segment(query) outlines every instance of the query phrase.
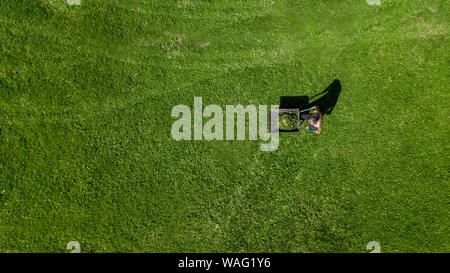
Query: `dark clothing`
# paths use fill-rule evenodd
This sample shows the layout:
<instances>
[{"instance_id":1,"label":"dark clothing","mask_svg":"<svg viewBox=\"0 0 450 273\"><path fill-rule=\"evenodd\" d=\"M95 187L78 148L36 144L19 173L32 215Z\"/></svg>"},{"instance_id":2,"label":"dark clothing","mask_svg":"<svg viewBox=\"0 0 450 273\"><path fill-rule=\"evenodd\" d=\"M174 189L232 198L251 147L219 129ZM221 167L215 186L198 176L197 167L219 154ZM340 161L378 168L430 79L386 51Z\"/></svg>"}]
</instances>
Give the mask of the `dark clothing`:
<instances>
[{"instance_id":1,"label":"dark clothing","mask_svg":"<svg viewBox=\"0 0 450 273\"><path fill-rule=\"evenodd\" d=\"M308 113L304 112L306 113L301 113L300 118L300 119L309 121L308 122L308 126L305 128L309 130L315 130L319 129L315 126L311 124L317 124L320 118L320 114L317 112L316 112L312 114Z\"/></svg>"}]
</instances>

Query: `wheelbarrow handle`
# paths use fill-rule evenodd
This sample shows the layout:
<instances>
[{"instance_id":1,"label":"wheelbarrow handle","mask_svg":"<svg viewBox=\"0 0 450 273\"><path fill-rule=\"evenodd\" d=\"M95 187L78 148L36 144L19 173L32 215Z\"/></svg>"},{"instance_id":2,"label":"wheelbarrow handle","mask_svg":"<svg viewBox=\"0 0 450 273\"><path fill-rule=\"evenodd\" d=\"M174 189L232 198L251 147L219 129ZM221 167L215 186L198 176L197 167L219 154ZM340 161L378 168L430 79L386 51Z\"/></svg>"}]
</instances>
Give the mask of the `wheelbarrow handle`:
<instances>
[{"instance_id":1,"label":"wheelbarrow handle","mask_svg":"<svg viewBox=\"0 0 450 273\"><path fill-rule=\"evenodd\" d=\"M314 110L314 107L310 107L310 108L299 111L299 113L300 113L312 110L313 108Z\"/></svg>"}]
</instances>

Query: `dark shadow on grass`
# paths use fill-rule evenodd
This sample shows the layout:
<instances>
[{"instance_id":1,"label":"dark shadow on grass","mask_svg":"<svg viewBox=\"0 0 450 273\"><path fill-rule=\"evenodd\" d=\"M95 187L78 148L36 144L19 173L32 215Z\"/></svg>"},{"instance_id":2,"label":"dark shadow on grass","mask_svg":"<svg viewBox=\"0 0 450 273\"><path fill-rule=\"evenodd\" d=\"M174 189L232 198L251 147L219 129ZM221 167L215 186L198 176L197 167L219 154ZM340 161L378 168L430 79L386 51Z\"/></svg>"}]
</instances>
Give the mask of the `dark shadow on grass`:
<instances>
[{"instance_id":1,"label":"dark shadow on grass","mask_svg":"<svg viewBox=\"0 0 450 273\"><path fill-rule=\"evenodd\" d=\"M301 110L309 108L316 105L318 106L323 115L327 115L331 114L339 98L341 91L341 84L339 80L335 79L325 90L315 95L310 97L306 96L280 96L280 109L290 109L297 108ZM315 98L318 98L310 103L308 102L311 100Z\"/></svg>"},{"instance_id":2,"label":"dark shadow on grass","mask_svg":"<svg viewBox=\"0 0 450 273\"><path fill-rule=\"evenodd\" d=\"M325 90L315 95L310 97L306 96L281 96L280 99L279 109L296 109L303 110L318 105L319 109L323 115L330 115L336 105L340 95L341 91L341 85L339 80L335 79ZM298 132L298 130L294 131L287 131L279 130L279 132ZM300 117L301 121L300 127L303 123L304 119ZM310 99L316 99L310 103L309 104Z\"/></svg>"},{"instance_id":3,"label":"dark shadow on grass","mask_svg":"<svg viewBox=\"0 0 450 273\"><path fill-rule=\"evenodd\" d=\"M280 108L283 109L294 109L296 108L303 109L307 107L309 103L309 99L308 96L281 96L280 99Z\"/></svg>"},{"instance_id":4,"label":"dark shadow on grass","mask_svg":"<svg viewBox=\"0 0 450 273\"><path fill-rule=\"evenodd\" d=\"M309 104L307 108L316 105L318 106L323 115L330 115L335 106L336 105L340 95L341 91L341 84L339 80L335 79L325 90L311 97L310 99L314 99L314 98L319 96L322 95L321 97L315 100Z\"/></svg>"}]
</instances>

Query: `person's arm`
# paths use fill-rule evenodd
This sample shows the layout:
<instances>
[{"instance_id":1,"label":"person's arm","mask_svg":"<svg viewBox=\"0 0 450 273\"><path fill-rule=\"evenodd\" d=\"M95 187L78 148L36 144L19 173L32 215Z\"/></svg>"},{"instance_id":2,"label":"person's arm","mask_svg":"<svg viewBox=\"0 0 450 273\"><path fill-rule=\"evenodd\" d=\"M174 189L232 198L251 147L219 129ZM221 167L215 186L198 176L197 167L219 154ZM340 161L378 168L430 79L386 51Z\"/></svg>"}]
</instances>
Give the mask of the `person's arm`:
<instances>
[{"instance_id":1,"label":"person's arm","mask_svg":"<svg viewBox=\"0 0 450 273\"><path fill-rule=\"evenodd\" d=\"M316 128L318 128L315 132L316 134L320 134L322 131L322 127L323 121L322 114L319 110L317 106L314 106L314 113L318 113L319 115L318 127Z\"/></svg>"},{"instance_id":2,"label":"person's arm","mask_svg":"<svg viewBox=\"0 0 450 273\"><path fill-rule=\"evenodd\" d=\"M322 124L320 123L319 122L319 126L317 130L313 132L317 133L315 134L320 134L322 131Z\"/></svg>"}]
</instances>

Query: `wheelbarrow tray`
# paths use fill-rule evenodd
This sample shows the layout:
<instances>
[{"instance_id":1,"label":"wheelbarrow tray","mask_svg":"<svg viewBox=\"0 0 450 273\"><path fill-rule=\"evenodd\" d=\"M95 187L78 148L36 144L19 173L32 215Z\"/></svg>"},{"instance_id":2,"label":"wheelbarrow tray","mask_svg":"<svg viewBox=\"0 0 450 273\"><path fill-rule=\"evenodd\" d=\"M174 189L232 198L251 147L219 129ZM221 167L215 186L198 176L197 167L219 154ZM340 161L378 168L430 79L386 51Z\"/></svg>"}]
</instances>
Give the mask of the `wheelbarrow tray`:
<instances>
[{"instance_id":1,"label":"wheelbarrow tray","mask_svg":"<svg viewBox=\"0 0 450 273\"><path fill-rule=\"evenodd\" d=\"M296 133L300 132L300 130L299 126L294 130L283 130L279 129L279 123L278 125L279 118L279 114L283 112L295 112L297 116L297 118L300 122L300 115L299 108L294 108L290 109L282 108L284 109L277 108L279 109L272 109L270 110L269 121L269 132L272 133Z\"/></svg>"}]
</instances>

